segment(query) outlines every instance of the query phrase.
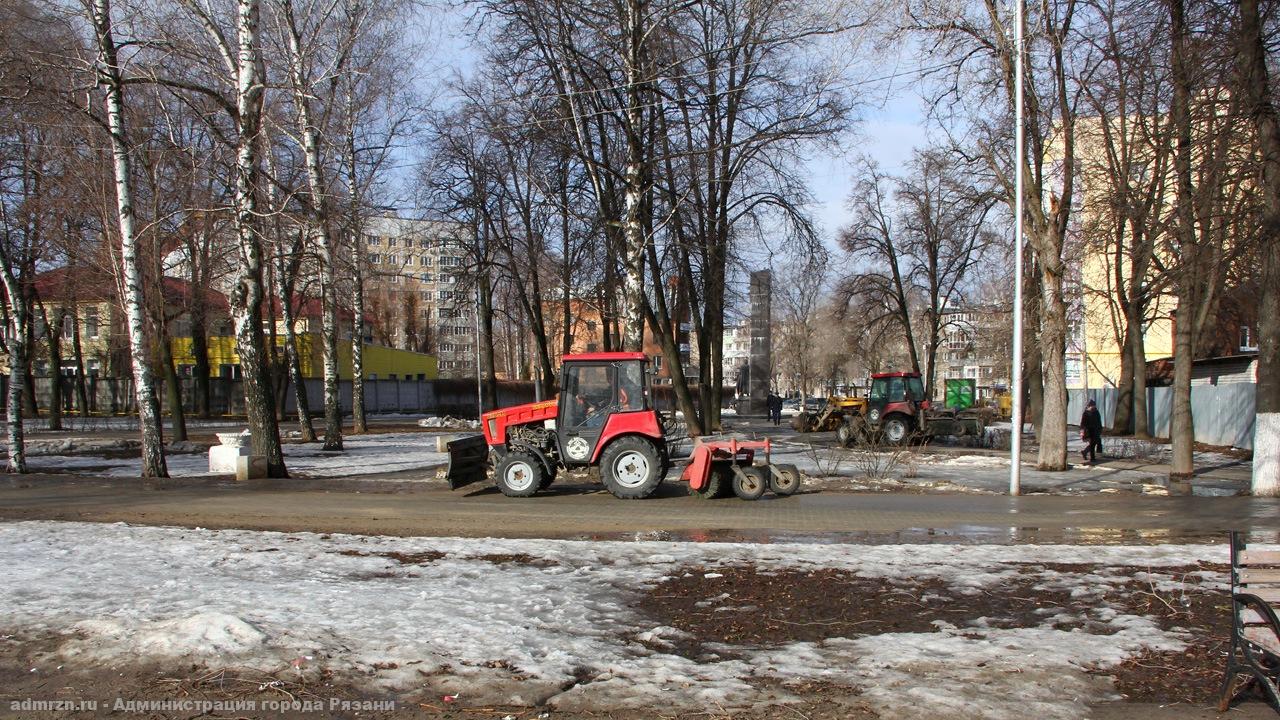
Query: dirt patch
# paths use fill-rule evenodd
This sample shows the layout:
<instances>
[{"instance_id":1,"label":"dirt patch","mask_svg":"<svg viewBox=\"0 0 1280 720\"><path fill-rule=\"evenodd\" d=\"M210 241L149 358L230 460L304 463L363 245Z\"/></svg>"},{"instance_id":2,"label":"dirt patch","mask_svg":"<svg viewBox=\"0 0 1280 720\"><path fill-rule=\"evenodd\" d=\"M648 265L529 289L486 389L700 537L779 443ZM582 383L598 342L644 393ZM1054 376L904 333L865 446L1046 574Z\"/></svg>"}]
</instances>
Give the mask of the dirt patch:
<instances>
[{"instance_id":1,"label":"dirt patch","mask_svg":"<svg viewBox=\"0 0 1280 720\"><path fill-rule=\"evenodd\" d=\"M1146 591L1128 594L1126 608L1129 612L1151 616L1165 630L1180 628L1189 632L1186 651L1144 653L1100 674L1113 676L1116 689L1127 701L1166 704L1177 703L1203 705L1215 702L1225 668L1225 658L1229 649L1231 600L1225 591L1198 589L1174 596Z\"/></svg>"},{"instance_id":2,"label":"dirt patch","mask_svg":"<svg viewBox=\"0 0 1280 720\"><path fill-rule=\"evenodd\" d=\"M343 550L336 553L345 556L365 557L376 556L394 560L402 565L423 565L432 563L447 557L446 553L435 551L427 551L412 553L394 552L396 551L372 553L354 550Z\"/></svg>"},{"instance_id":3,"label":"dirt patch","mask_svg":"<svg viewBox=\"0 0 1280 720\"><path fill-rule=\"evenodd\" d=\"M509 554L488 554L476 556L472 559L488 562L499 565L504 564L513 564L546 567L552 566L558 563L544 558L538 558L527 554L519 553L511 553Z\"/></svg>"},{"instance_id":4,"label":"dirt patch","mask_svg":"<svg viewBox=\"0 0 1280 720\"><path fill-rule=\"evenodd\" d=\"M1183 590L1163 593L1139 578L1123 586L1102 588L1091 598L1073 598L1069 592L1043 590L1044 571L1078 576L1101 570L1112 576L1133 570L1073 564L1022 564L1023 574L977 594L965 594L937 580L903 582L859 577L848 572L828 569L763 571L754 567L699 567L654 586L643 594L640 607L655 624L673 627L687 634L644 643L658 650L697 659L711 656L706 644L760 646L897 632L934 632L939 621L960 627L975 626L1001 628L1037 627L1049 624L1060 630L1082 629L1093 634L1113 634L1115 627L1090 618L1091 610L1105 606L1126 614L1152 617L1162 629L1186 631L1188 646L1185 652L1148 652L1096 674L1113 677L1117 691L1130 702L1203 705L1213 702L1222 676L1229 635L1229 600L1225 592L1201 586L1201 578L1186 573L1206 569L1226 574L1226 566L1204 565L1177 569L1161 568L1161 574L1182 576ZM723 657L723 646L714 650Z\"/></svg>"},{"instance_id":5,"label":"dirt patch","mask_svg":"<svg viewBox=\"0 0 1280 720\"><path fill-rule=\"evenodd\" d=\"M936 632L939 622L965 627L981 619L987 627L1015 627L1038 626L1078 604L1068 593L1033 589L1041 579L1031 575L993 589L966 596L938 580L926 580L901 583L885 579L859 577L850 572L830 569L765 571L750 567L689 568L688 574L662 582L645 593L640 606L658 624L677 628L692 637L673 641L677 653L695 659L705 654L705 643L758 646L897 632ZM1068 629L1084 626L1084 620L1056 621L1055 628Z\"/></svg>"}]
</instances>

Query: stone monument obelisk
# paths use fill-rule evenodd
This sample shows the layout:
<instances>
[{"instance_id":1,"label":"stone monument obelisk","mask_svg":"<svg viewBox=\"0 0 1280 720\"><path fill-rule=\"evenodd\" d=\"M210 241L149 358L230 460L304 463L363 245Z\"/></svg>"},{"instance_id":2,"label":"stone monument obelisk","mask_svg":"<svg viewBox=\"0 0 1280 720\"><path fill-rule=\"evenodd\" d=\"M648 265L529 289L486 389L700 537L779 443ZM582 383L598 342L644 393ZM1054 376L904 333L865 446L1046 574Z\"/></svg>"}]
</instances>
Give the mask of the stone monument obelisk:
<instances>
[{"instance_id":1,"label":"stone monument obelisk","mask_svg":"<svg viewBox=\"0 0 1280 720\"><path fill-rule=\"evenodd\" d=\"M748 390L749 394L748 413L753 414L767 414L767 397L770 391L771 365L771 270L762 270L751 273L749 291L750 313L750 349L748 375Z\"/></svg>"}]
</instances>

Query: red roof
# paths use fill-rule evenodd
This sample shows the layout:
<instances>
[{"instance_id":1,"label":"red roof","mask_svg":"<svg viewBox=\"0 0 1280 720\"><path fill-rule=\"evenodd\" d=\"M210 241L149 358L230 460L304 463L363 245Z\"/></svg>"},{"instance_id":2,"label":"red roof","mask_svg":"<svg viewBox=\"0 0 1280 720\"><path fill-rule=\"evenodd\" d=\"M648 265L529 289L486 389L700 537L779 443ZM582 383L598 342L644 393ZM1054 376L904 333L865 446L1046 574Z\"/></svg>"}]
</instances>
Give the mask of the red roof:
<instances>
[{"instance_id":1,"label":"red roof","mask_svg":"<svg viewBox=\"0 0 1280 720\"><path fill-rule=\"evenodd\" d=\"M641 352L595 352L593 353L588 353L565 355L562 359L563 362L619 361L648 360L647 356Z\"/></svg>"},{"instance_id":2,"label":"red roof","mask_svg":"<svg viewBox=\"0 0 1280 720\"><path fill-rule=\"evenodd\" d=\"M61 267L38 274L34 282L36 292L43 301L53 302L64 300L71 300L85 302L102 302L115 301L117 297L114 277L95 267L75 268Z\"/></svg>"},{"instance_id":3,"label":"red roof","mask_svg":"<svg viewBox=\"0 0 1280 720\"><path fill-rule=\"evenodd\" d=\"M163 278L164 296L166 303L181 306L189 306L192 298L196 297L197 293L203 293L206 307L217 310L225 311L229 310L229 303L227 297L219 291L209 288L199 289L189 281L182 279L167 276Z\"/></svg>"}]
</instances>

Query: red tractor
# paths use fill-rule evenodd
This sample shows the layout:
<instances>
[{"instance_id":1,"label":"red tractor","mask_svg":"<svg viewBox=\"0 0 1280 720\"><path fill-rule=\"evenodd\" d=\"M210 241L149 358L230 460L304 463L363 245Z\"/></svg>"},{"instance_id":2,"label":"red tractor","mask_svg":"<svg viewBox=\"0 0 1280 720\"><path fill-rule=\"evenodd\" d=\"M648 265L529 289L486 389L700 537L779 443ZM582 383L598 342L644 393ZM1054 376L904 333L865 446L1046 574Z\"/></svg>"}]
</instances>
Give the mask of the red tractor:
<instances>
[{"instance_id":1,"label":"red tractor","mask_svg":"<svg viewBox=\"0 0 1280 720\"><path fill-rule=\"evenodd\" d=\"M609 352L564 356L560 386L562 390L556 399L495 410L482 415L483 444L494 457L496 486L507 496L528 497L549 486L561 468L599 466L602 483L615 497L632 499L649 497L658 487L670 468L663 427L652 405L647 358L640 352ZM449 482L453 489L484 478L486 452L480 452L479 437L450 443ZM458 448L454 443L470 443Z\"/></svg>"},{"instance_id":2,"label":"red tractor","mask_svg":"<svg viewBox=\"0 0 1280 720\"><path fill-rule=\"evenodd\" d=\"M452 490L488 477L489 458L493 458L495 483L504 495L527 498L551 485L560 469L598 467L602 483L614 496L626 499L647 498L657 490L671 467L664 428L653 406L647 358L640 352L609 352L564 356L560 382L561 391L556 399L495 410L481 415L483 434L450 442L447 478ZM700 442L681 478L689 483L691 495L717 498L731 493L752 501L769 489L778 495L790 495L800 487L800 473L792 466L775 466L768 463L769 441L726 441ZM754 465L755 450L764 450L765 464Z\"/></svg>"},{"instance_id":3,"label":"red tractor","mask_svg":"<svg viewBox=\"0 0 1280 720\"><path fill-rule=\"evenodd\" d=\"M905 445L914 437L925 438L936 436L981 436L985 423L977 411L958 411L936 408L925 397L925 390L920 373L902 372L873 374L865 414L849 414L837 430L837 440L844 448L859 445L878 445L881 441L890 445Z\"/></svg>"}]
</instances>

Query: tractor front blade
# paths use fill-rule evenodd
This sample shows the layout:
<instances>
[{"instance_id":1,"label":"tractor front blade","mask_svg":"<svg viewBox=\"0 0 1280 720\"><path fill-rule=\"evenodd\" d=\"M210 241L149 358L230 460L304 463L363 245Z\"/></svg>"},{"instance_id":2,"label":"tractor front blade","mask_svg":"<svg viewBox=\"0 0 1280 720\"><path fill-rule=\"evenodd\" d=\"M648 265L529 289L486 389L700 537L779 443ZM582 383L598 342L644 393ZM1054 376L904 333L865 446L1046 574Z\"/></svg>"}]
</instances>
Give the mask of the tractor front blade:
<instances>
[{"instance_id":1,"label":"tractor front blade","mask_svg":"<svg viewBox=\"0 0 1280 720\"><path fill-rule=\"evenodd\" d=\"M473 435L453 440L447 443L449 461L446 475L451 491L486 478L488 466L488 448L484 435Z\"/></svg>"}]
</instances>

